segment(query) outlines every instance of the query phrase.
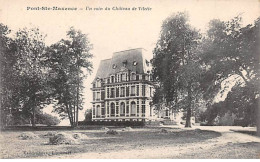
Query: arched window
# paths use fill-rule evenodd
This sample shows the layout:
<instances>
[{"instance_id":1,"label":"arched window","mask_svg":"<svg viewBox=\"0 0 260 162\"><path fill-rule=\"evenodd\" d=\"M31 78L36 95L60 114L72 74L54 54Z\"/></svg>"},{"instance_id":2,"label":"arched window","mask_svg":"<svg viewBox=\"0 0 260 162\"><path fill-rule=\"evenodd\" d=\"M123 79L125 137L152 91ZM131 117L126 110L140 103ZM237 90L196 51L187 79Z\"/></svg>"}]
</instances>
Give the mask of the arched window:
<instances>
[{"instance_id":1,"label":"arched window","mask_svg":"<svg viewBox=\"0 0 260 162\"><path fill-rule=\"evenodd\" d=\"M113 103L111 103L111 116L115 116L115 104Z\"/></svg>"},{"instance_id":2,"label":"arched window","mask_svg":"<svg viewBox=\"0 0 260 162\"><path fill-rule=\"evenodd\" d=\"M123 102L121 102L120 107L120 115L123 116L125 115L125 103Z\"/></svg>"},{"instance_id":3,"label":"arched window","mask_svg":"<svg viewBox=\"0 0 260 162\"><path fill-rule=\"evenodd\" d=\"M133 100L131 103L131 115L135 115L136 113L136 104Z\"/></svg>"}]
</instances>

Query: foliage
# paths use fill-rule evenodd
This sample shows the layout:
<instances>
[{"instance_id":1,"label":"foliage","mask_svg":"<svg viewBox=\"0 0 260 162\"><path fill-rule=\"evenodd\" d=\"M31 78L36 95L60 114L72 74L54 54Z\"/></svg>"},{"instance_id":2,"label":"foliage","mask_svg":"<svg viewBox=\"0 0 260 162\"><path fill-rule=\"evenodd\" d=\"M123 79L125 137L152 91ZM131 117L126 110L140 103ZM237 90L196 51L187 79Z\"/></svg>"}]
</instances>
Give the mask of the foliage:
<instances>
[{"instance_id":1,"label":"foliage","mask_svg":"<svg viewBox=\"0 0 260 162\"><path fill-rule=\"evenodd\" d=\"M15 118L27 118L27 120L30 118L32 125L35 126L35 115L41 112L41 110L48 101L48 96L49 90L47 85L46 72L42 65L42 58L45 48L44 40L44 36L40 33L38 28L33 28L29 29L25 28L18 31L14 39L8 38L7 36L10 32L7 27L1 24L1 48L1 59L1 81L1 103L1 115L3 115L2 122L6 124L11 122L17 123ZM23 119L22 121L19 123L23 123Z\"/></svg>"},{"instance_id":2,"label":"foliage","mask_svg":"<svg viewBox=\"0 0 260 162\"><path fill-rule=\"evenodd\" d=\"M92 121L92 109L87 109L85 113L85 120L83 121Z\"/></svg>"},{"instance_id":3,"label":"foliage","mask_svg":"<svg viewBox=\"0 0 260 162\"><path fill-rule=\"evenodd\" d=\"M259 99L259 35L259 27L260 17L256 20L254 25L248 25L245 27L241 27L241 17L239 15L230 21L226 22L218 20L212 20L209 24L209 30L202 46L203 48L201 56L201 62L205 68L205 72L203 75L203 83L201 87L204 92L204 98L211 100L212 106L206 111L208 123L212 123L213 119L219 115L222 116L229 111L235 114L239 120L242 120L243 125L251 125L256 123L257 117L256 117ZM233 78L237 78L236 83L226 97L225 101L217 103L212 102L216 94L220 91L222 83L228 80L231 82L235 82ZM220 92L224 94L224 91Z\"/></svg>"},{"instance_id":4,"label":"foliage","mask_svg":"<svg viewBox=\"0 0 260 162\"><path fill-rule=\"evenodd\" d=\"M49 115L51 114L44 113L42 114L38 114L37 117L37 123L39 124L43 124L49 126L57 125L61 122L60 121L56 116Z\"/></svg>"},{"instance_id":5,"label":"foliage","mask_svg":"<svg viewBox=\"0 0 260 162\"><path fill-rule=\"evenodd\" d=\"M0 84L1 108L0 113L1 123L1 127L5 126L10 121L12 109L15 107L18 107L18 102L16 102L18 97L19 91L19 85L17 72L15 68L15 63L17 62L17 58L15 54L16 50L16 47L13 39L10 38L6 35L10 34L11 30L10 31L6 25L0 24L0 58L1 56L0 63L0 71L1 79Z\"/></svg>"},{"instance_id":6,"label":"foliage","mask_svg":"<svg viewBox=\"0 0 260 162\"><path fill-rule=\"evenodd\" d=\"M202 87L204 91L204 97L212 99L221 88L221 83L226 79L233 76L240 76L244 84L248 84L251 79L255 80L254 83L256 85L259 80L259 37L257 36L259 32L259 19L256 20L255 25L249 25L243 28L242 29L240 24L241 18L238 16L230 21L226 22L218 20L212 20L209 24L209 29L206 37L203 44L203 51L201 57L201 62L205 65L206 69L204 76Z\"/></svg>"},{"instance_id":7,"label":"foliage","mask_svg":"<svg viewBox=\"0 0 260 162\"><path fill-rule=\"evenodd\" d=\"M19 99L19 108L21 109L22 113L26 115L31 118L31 122L34 127L35 125L35 116L37 113L39 114L44 105L48 103L49 100L48 95L50 90L47 84L48 79L47 76L47 72L42 65L42 61L45 50L45 46L44 41L45 35L41 34L38 28L33 28L29 29L25 28L20 30L16 33L15 42L17 50L17 60L15 67L18 72L19 78L19 90L20 94Z\"/></svg>"},{"instance_id":8,"label":"foliage","mask_svg":"<svg viewBox=\"0 0 260 162\"><path fill-rule=\"evenodd\" d=\"M155 80L159 82L160 86L155 93L154 100L154 104L158 104L162 101L166 102L167 105L174 105L173 108L178 109L178 106L187 110L187 114L186 126L189 127L191 126L190 122L191 110L192 105L196 102L197 95L198 93L197 88L201 70L199 62L198 64L199 58L197 52L197 48L201 37L198 31L192 27L188 23L188 17L187 13L178 13L173 15L166 19L163 23L161 32L160 37L158 41L154 50L154 56L151 61L153 65L153 75ZM185 103L180 105L179 103Z\"/></svg>"},{"instance_id":9,"label":"foliage","mask_svg":"<svg viewBox=\"0 0 260 162\"><path fill-rule=\"evenodd\" d=\"M88 40L86 35L81 33L81 31L78 31L73 28L69 28L71 29L67 32L68 40L63 39L49 47L46 57L46 65L50 70L49 74L51 79L50 83L53 90L52 96L56 101L54 111L58 113L63 119L68 117L72 126L77 126L78 120L78 112L82 109L83 101L82 95L83 85L83 80L88 75L83 73L83 67L87 72L91 72L92 68L92 63L88 59L92 58L92 54L90 52L92 46Z\"/></svg>"}]
</instances>

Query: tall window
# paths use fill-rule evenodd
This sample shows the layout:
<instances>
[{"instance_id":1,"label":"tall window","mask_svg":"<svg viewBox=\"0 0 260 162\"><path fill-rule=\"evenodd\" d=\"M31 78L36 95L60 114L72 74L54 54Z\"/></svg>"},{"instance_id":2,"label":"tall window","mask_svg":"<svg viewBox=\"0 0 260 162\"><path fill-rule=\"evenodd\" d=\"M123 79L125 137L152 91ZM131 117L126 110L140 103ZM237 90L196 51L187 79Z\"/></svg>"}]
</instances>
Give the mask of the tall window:
<instances>
[{"instance_id":1,"label":"tall window","mask_svg":"<svg viewBox=\"0 0 260 162\"><path fill-rule=\"evenodd\" d=\"M99 117L100 117L101 113L100 105L97 105L96 110L96 116Z\"/></svg>"},{"instance_id":2,"label":"tall window","mask_svg":"<svg viewBox=\"0 0 260 162\"><path fill-rule=\"evenodd\" d=\"M146 89L145 85L142 85L142 96L145 96Z\"/></svg>"},{"instance_id":3,"label":"tall window","mask_svg":"<svg viewBox=\"0 0 260 162\"><path fill-rule=\"evenodd\" d=\"M119 114L119 106L116 106L116 114Z\"/></svg>"},{"instance_id":4,"label":"tall window","mask_svg":"<svg viewBox=\"0 0 260 162\"><path fill-rule=\"evenodd\" d=\"M107 103L107 113L108 115L110 111L109 110L109 103Z\"/></svg>"},{"instance_id":5,"label":"tall window","mask_svg":"<svg viewBox=\"0 0 260 162\"><path fill-rule=\"evenodd\" d=\"M96 100L99 101L101 99L100 92L97 92L97 95Z\"/></svg>"},{"instance_id":6,"label":"tall window","mask_svg":"<svg viewBox=\"0 0 260 162\"><path fill-rule=\"evenodd\" d=\"M105 108L103 106L101 109L101 115L105 115Z\"/></svg>"},{"instance_id":7,"label":"tall window","mask_svg":"<svg viewBox=\"0 0 260 162\"><path fill-rule=\"evenodd\" d=\"M135 96L135 86L131 86L131 96Z\"/></svg>"},{"instance_id":8,"label":"tall window","mask_svg":"<svg viewBox=\"0 0 260 162\"><path fill-rule=\"evenodd\" d=\"M116 97L119 97L119 88L117 86L116 91Z\"/></svg>"},{"instance_id":9,"label":"tall window","mask_svg":"<svg viewBox=\"0 0 260 162\"><path fill-rule=\"evenodd\" d=\"M121 102L120 107L120 115L123 116L125 115L125 103L123 102Z\"/></svg>"},{"instance_id":10,"label":"tall window","mask_svg":"<svg viewBox=\"0 0 260 162\"><path fill-rule=\"evenodd\" d=\"M95 115L95 105L93 105L93 115Z\"/></svg>"},{"instance_id":11,"label":"tall window","mask_svg":"<svg viewBox=\"0 0 260 162\"><path fill-rule=\"evenodd\" d=\"M107 98L109 98L109 88L107 88Z\"/></svg>"},{"instance_id":12,"label":"tall window","mask_svg":"<svg viewBox=\"0 0 260 162\"><path fill-rule=\"evenodd\" d=\"M139 96L139 85L137 85L136 88L136 96Z\"/></svg>"},{"instance_id":13,"label":"tall window","mask_svg":"<svg viewBox=\"0 0 260 162\"><path fill-rule=\"evenodd\" d=\"M137 105L137 114L139 114L139 105Z\"/></svg>"},{"instance_id":14,"label":"tall window","mask_svg":"<svg viewBox=\"0 0 260 162\"><path fill-rule=\"evenodd\" d=\"M142 80L145 80L145 75L142 75Z\"/></svg>"},{"instance_id":15,"label":"tall window","mask_svg":"<svg viewBox=\"0 0 260 162\"><path fill-rule=\"evenodd\" d=\"M129 105L127 103L126 110L126 114L129 114Z\"/></svg>"},{"instance_id":16,"label":"tall window","mask_svg":"<svg viewBox=\"0 0 260 162\"><path fill-rule=\"evenodd\" d=\"M168 117L169 115L169 111L170 110L166 109L165 116Z\"/></svg>"},{"instance_id":17,"label":"tall window","mask_svg":"<svg viewBox=\"0 0 260 162\"><path fill-rule=\"evenodd\" d=\"M120 90L120 97L125 97L125 87L121 87Z\"/></svg>"},{"instance_id":18,"label":"tall window","mask_svg":"<svg viewBox=\"0 0 260 162\"><path fill-rule=\"evenodd\" d=\"M137 74L133 73L132 74L131 80L136 80L136 75Z\"/></svg>"},{"instance_id":19,"label":"tall window","mask_svg":"<svg viewBox=\"0 0 260 162\"><path fill-rule=\"evenodd\" d=\"M101 87L101 82L102 81L98 80L96 82L96 87Z\"/></svg>"},{"instance_id":20,"label":"tall window","mask_svg":"<svg viewBox=\"0 0 260 162\"><path fill-rule=\"evenodd\" d=\"M142 105L142 116L144 116L145 112L145 105Z\"/></svg>"},{"instance_id":21,"label":"tall window","mask_svg":"<svg viewBox=\"0 0 260 162\"><path fill-rule=\"evenodd\" d=\"M126 90L126 95L128 98L129 94L129 87L127 85Z\"/></svg>"},{"instance_id":22,"label":"tall window","mask_svg":"<svg viewBox=\"0 0 260 162\"><path fill-rule=\"evenodd\" d=\"M139 78L139 75L136 75L136 79L138 82Z\"/></svg>"},{"instance_id":23,"label":"tall window","mask_svg":"<svg viewBox=\"0 0 260 162\"><path fill-rule=\"evenodd\" d=\"M133 100L131 103L131 116L136 114L136 104Z\"/></svg>"},{"instance_id":24,"label":"tall window","mask_svg":"<svg viewBox=\"0 0 260 162\"><path fill-rule=\"evenodd\" d=\"M115 116L115 104L113 103L111 103L111 116Z\"/></svg>"},{"instance_id":25,"label":"tall window","mask_svg":"<svg viewBox=\"0 0 260 162\"><path fill-rule=\"evenodd\" d=\"M105 96L105 91L101 91L101 100L104 100Z\"/></svg>"},{"instance_id":26,"label":"tall window","mask_svg":"<svg viewBox=\"0 0 260 162\"><path fill-rule=\"evenodd\" d=\"M93 101L95 101L95 92L93 92Z\"/></svg>"},{"instance_id":27,"label":"tall window","mask_svg":"<svg viewBox=\"0 0 260 162\"><path fill-rule=\"evenodd\" d=\"M126 75L127 74L123 73L122 81L126 81Z\"/></svg>"},{"instance_id":28,"label":"tall window","mask_svg":"<svg viewBox=\"0 0 260 162\"><path fill-rule=\"evenodd\" d=\"M121 77L121 81L124 81L123 77L124 79L124 74L121 74L120 79Z\"/></svg>"},{"instance_id":29,"label":"tall window","mask_svg":"<svg viewBox=\"0 0 260 162\"><path fill-rule=\"evenodd\" d=\"M114 83L115 82L114 77L115 76L111 76L111 83Z\"/></svg>"},{"instance_id":30,"label":"tall window","mask_svg":"<svg viewBox=\"0 0 260 162\"><path fill-rule=\"evenodd\" d=\"M115 88L111 88L111 91L110 98L114 98L115 96Z\"/></svg>"}]
</instances>

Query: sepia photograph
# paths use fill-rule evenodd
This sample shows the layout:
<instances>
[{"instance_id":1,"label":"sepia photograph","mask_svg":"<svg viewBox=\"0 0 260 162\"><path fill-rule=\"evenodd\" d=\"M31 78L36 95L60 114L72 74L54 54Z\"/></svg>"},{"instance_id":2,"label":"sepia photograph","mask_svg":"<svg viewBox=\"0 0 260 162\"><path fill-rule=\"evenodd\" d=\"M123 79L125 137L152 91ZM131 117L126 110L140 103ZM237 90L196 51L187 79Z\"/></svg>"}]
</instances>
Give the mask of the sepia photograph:
<instances>
[{"instance_id":1,"label":"sepia photograph","mask_svg":"<svg viewBox=\"0 0 260 162\"><path fill-rule=\"evenodd\" d=\"M198 159L260 159L260 28L260 0L254 0L59 0L0 0L0 131L0 159Z\"/></svg>"}]
</instances>

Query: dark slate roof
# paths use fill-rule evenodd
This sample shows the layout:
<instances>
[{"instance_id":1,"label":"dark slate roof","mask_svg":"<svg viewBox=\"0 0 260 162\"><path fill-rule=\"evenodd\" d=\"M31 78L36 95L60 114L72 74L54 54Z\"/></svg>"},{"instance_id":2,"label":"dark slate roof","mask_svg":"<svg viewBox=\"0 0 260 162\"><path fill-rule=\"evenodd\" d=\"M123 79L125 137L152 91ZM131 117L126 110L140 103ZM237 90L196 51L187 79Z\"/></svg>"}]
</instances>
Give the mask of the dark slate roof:
<instances>
[{"instance_id":1,"label":"dark slate roof","mask_svg":"<svg viewBox=\"0 0 260 162\"><path fill-rule=\"evenodd\" d=\"M110 67L109 69L111 63L111 59L107 59L105 60L101 60L99 67L96 74L96 78L104 78L108 77L111 70Z\"/></svg>"},{"instance_id":2,"label":"dark slate roof","mask_svg":"<svg viewBox=\"0 0 260 162\"><path fill-rule=\"evenodd\" d=\"M136 48L138 49L133 49L117 52L113 53L113 55L111 59L101 60L96 76L96 78L105 78L112 74L116 73L123 69L124 69L124 67L123 62L127 62L125 68L138 74L146 73L146 65L145 60L143 55L144 49L140 48ZM137 61L137 65L135 67L133 63L133 62ZM113 66L116 65L116 67L114 70Z\"/></svg>"}]
</instances>

